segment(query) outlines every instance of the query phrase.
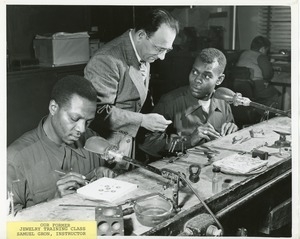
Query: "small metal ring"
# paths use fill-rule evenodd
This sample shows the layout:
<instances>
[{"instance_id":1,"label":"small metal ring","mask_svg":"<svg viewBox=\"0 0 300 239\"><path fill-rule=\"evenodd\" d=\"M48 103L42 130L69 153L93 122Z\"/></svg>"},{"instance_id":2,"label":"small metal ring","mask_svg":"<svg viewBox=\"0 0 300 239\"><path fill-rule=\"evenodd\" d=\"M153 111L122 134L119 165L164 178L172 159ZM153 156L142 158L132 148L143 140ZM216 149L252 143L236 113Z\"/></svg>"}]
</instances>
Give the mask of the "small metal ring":
<instances>
[{"instance_id":1,"label":"small metal ring","mask_svg":"<svg viewBox=\"0 0 300 239\"><path fill-rule=\"evenodd\" d=\"M206 135L208 132L207 130L204 130L203 133L204 134Z\"/></svg>"}]
</instances>

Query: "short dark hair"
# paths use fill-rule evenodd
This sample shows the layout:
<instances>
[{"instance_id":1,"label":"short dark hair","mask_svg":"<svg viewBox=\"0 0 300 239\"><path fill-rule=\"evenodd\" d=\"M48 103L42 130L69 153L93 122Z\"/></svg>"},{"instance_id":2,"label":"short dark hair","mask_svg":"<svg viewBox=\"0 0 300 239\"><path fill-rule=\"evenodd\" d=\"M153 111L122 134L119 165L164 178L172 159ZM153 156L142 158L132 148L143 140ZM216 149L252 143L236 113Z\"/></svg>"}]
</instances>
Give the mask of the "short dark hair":
<instances>
[{"instance_id":1,"label":"short dark hair","mask_svg":"<svg viewBox=\"0 0 300 239\"><path fill-rule=\"evenodd\" d=\"M227 62L225 55L219 50L215 48L205 48L199 53L196 59L198 59L205 63L209 63L210 64L214 62L215 61L217 61L219 65L218 70L219 68L219 74L221 74L223 73L226 66Z\"/></svg>"},{"instance_id":2,"label":"short dark hair","mask_svg":"<svg viewBox=\"0 0 300 239\"><path fill-rule=\"evenodd\" d=\"M51 100L55 100L58 105L62 107L68 104L72 96L75 94L80 96L91 101L97 101L97 94L96 90L91 82L84 78L84 77L76 75L68 75L57 81L52 90L50 98Z\"/></svg>"},{"instance_id":3,"label":"short dark hair","mask_svg":"<svg viewBox=\"0 0 300 239\"><path fill-rule=\"evenodd\" d=\"M135 29L137 31L142 29L146 32L149 37L156 32L161 25L164 24L168 25L168 26L176 31L177 35L179 31L179 24L177 20L167 11L163 9L156 9L149 11L146 15L140 16L138 19L137 17Z\"/></svg>"},{"instance_id":4,"label":"short dark hair","mask_svg":"<svg viewBox=\"0 0 300 239\"><path fill-rule=\"evenodd\" d=\"M262 47L270 48L271 44L271 43L268 38L261 36L257 36L252 40L250 48L252 50L258 50Z\"/></svg>"}]
</instances>

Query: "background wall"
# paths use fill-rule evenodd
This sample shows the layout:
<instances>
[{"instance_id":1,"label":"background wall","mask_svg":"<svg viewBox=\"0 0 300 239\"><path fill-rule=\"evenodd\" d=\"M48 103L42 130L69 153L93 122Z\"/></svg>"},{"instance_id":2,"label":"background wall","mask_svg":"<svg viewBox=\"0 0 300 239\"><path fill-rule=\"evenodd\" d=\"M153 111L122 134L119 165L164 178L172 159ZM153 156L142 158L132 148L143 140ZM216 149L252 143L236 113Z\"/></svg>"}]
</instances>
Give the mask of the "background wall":
<instances>
[{"instance_id":1,"label":"background wall","mask_svg":"<svg viewBox=\"0 0 300 239\"><path fill-rule=\"evenodd\" d=\"M17 59L27 59L34 58L34 54L32 42L36 34L42 34L60 32L60 31L69 32L90 31L92 26L97 26L99 30L99 37L101 41L106 42L121 34L129 28L134 26L135 17L143 16L144 13L155 6L57 6L53 5L49 6L45 5L7 5L7 45L10 57L10 61ZM172 12L175 17L179 20L181 30L187 29L184 34L177 38L175 42L180 44L187 39L185 34L198 39L193 39L194 48L202 48L209 41L213 44L217 44L221 46L225 49L229 49L231 40L231 29L230 22L231 20L230 7L202 6L195 6L191 7L187 6L160 6ZM226 15L216 17L214 14L219 12L226 13ZM220 27L211 32L209 27L216 27ZM223 42L216 42L217 39Z\"/></svg>"},{"instance_id":2,"label":"background wall","mask_svg":"<svg viewBox=\"0 0 300 239\"><path fill-rule=\"evenodd\" d=\"M90 24L90 17L89 8L84 6L46 6L18 5L7 5L7 45L11 60L17 59L32 58L34 57L33 46L33 40L36 34L54 33L63 31L68 32L74 32L87 31Z\"/></svg>"},{"instance_id":3,"label":"background wall","mask_svg":"<svg viewBox=\"0 0 300 239\"><path fill-rule=\"evenodd\" d=\"M224 49L229 49L231 46L231 34L232 30L231 21L232 16L231 11L232 7L228 6L196 6L189 7L177 8L172 11L172 14L178 19L180 23L180 27L182 30L186 27L191 27L195 28L197 37L209 37L209 38L213 37L210 31L209 31L211 27L219 27L219 29L222 29L223 38L222 41Z\"/></svg>"},{"instance_id":4,"label":"background wall","mask_svg":"<svg viewBox=\"0 0 300 239\"><path fill-rule=\"evenodd\" d=\"M255 36L259 35L257 24L258 18L258 6L238 6L237 9L237 39L239 43L239 49L249 49L252 40Z\"/></svg>"}]
</instances>

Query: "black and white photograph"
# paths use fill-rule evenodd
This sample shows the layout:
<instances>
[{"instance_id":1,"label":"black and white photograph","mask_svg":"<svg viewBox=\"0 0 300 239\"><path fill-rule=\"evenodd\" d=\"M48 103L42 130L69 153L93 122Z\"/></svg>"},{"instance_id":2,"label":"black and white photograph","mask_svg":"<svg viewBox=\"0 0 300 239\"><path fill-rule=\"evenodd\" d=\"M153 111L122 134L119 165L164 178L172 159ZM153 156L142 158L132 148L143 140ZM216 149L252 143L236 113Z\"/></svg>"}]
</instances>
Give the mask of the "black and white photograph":
<instances>
[{"instance_id":1,"label":"black and white photograph","mask_svg":"<svg viewBox=\"0 0 300 239\"><path fill-rule=\"evenodd\" d=\"M2 153L2 181L1 190L3 230L0 229L0 238L17 239L25 238L36 239L94 239L106 236L122 238L127 237L238 237L299 238L298 224L299 212L298 156L299 138L299 1L253 2L247 4L230 1L219 4L215 2L171 3L120 4L95 2L39 3L11 3L7 1L1 9L5 16L2 31L2 51L7 57L2 64L3 74L2 98L4 110L1 117L4 132L1 139Z\"/></svg>"}]
</instances>

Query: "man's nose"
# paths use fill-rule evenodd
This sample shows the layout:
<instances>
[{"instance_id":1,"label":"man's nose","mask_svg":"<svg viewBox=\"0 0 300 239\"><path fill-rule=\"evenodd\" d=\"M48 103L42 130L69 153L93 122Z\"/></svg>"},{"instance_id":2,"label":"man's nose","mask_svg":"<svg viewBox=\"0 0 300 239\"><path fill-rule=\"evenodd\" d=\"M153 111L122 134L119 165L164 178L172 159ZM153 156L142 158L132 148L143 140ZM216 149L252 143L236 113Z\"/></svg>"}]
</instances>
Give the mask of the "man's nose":
<instances>
[{"instance_id":1,"label":"man's nose","mask_svg":"<svg viewBox=\"0 0 300 239\"><path fill-rule=\"evenodd\" d=\"M202 74L200 74L196 76L194 80L195 82L200 83L202 84L203 82Z\"/></svg>"},{"instance_id":2,"label":"man's nose","mask_svg":"<svg viewBox=\"0 0 300 239\"><path fill-rule=\"evenodd\" d=\"M164 51L158 54L158 58L161 60L164 60L165 59L166 51Z\"/></svg>"},{"instance_id":3,"label":"man's nose","mask_svg":"<svg viewBox=\"0 0 300 239\"><path fill-rule=\"evenodd\" d=\"M76 125L76 131L81 132L79 133L84 133L86 130L86 122L83 120L79 121L78 121Z\"/></svg>"}]
</instances>

